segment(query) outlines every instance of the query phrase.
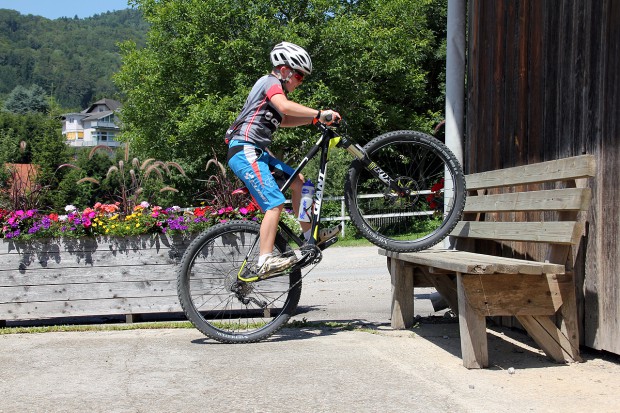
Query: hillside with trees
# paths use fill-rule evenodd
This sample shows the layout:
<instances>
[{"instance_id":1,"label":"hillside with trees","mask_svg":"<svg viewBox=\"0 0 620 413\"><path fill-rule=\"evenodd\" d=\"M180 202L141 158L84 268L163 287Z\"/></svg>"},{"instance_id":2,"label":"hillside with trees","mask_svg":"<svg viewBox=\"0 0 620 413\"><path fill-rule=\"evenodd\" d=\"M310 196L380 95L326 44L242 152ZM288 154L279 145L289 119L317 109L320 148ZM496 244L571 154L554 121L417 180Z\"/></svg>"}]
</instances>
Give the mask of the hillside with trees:
<instances>
[{"instance_id":1,"label":"hillside with trees","mask_svg":"<svg viewBox=\"0 0 620 413\"><path fill-rule=\"evenodd\" d=\"M0 101L4 101L16 87L31 88L35 85L39 86L63 108L82 109L101 97L118 98L118 90L112 80L112 74L119 70L121 63L118 43L129 40L133 41L138 45L143 45L149 25L143 19L140 11L131 9L104 13L83 19L73 18L60 18L52 20L40 16L23 15L16 11L0 8Z\"/></svg>"}]
</instances>

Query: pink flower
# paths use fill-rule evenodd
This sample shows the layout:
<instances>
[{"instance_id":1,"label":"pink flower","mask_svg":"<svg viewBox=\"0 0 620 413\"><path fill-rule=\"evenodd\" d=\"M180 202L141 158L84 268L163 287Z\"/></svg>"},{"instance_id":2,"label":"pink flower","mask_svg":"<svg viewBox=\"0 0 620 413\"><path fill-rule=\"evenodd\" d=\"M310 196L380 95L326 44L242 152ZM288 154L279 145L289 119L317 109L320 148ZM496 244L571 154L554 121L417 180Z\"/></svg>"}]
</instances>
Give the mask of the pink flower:
<instances>
[{"instance_id":1,"label":"pink flower","mask_svg":"<svg viewBox=\"0 0 620 413\"><path fill-rule=\"evenodd\" d=\"M97 215L96 211L90 208L86 208L82 213L82 216L83 218L92 219Z\"/></svg>"},{"instance_id":2,"label":"pink flower","mask_svg":"<svg viewBox=\"0 0 620 413\"><path fill-rule=\"evenodd\" d=\"M246 215L249 212L247 208L243 208L243 207L239 209L239 211L242 215Z\"/></svg>"}]
</instances>

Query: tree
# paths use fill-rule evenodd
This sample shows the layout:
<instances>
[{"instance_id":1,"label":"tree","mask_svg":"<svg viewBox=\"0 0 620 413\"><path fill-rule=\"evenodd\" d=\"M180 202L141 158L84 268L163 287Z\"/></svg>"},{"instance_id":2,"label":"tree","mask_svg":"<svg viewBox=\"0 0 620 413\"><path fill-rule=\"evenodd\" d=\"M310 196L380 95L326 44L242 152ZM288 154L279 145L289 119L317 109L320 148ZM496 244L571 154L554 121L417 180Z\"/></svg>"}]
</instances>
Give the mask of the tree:
<instances>
[{"instance_id":1,"label":"tree","mask_svg":"<svg viewBox=\"0 0 620 413\"><path fill-rule=\"evenodd\" d=\"M12 91L7 98L4 104L4 109L9 112L16 114L39 113L46 113L49 109L49 103L45 91L39 85L33 85L29 88L18 85Z\"/></svg>"},{"instance_id":2,"label":"tree","mask_svg":"<svg viewBox=\"0 0 620 413\"><path fill-rule=\"evenodd\" d=\"M51 20L39 16L23 15L15 11L0 8L0 98L4 98L18 85L39 84L64 107L77 109L85 107L100 97L118 98L118 90L111 81L111 76L120 67L121 61L116 43L130 39L141 45L147 30L147 24L137 10L123 10L101 14L85 19L62 18Z\"/></svg>"},{"instance_id":3,"label":"tree","mask_svg":"<svg viewBox=\"0 0 620 413\"><path fill-rule=\"evenodd\" d=\"M443 109L436 75L429 76L429 70L436 68L435 62L442 58L437 22L445 19L445 0L438 6L432 0L378 0L358 1L336 0L285 0L277 2L266 0L192 0L160 2L152 0L134 0L136 5L150 25L146 48L139 48L129 41L122 45L123 66L114 79L126 96L121 116L124 123L124 138L140 156L183 161L186 171L200 171L214 151L222 159L226 150L222 137L237 114L255 80L270 70L269 52L274 45L283 40L294 42L306 48L313 58L315 71L291 97L297 101L313 107L336 107L349 120L351 134L363 142L384 131L396 129L421 129L430 131ZM293 130L279 130L273 149L285 159L297 157L314 135L313 128L297 128Z\"/></svg>"}]
</instances>

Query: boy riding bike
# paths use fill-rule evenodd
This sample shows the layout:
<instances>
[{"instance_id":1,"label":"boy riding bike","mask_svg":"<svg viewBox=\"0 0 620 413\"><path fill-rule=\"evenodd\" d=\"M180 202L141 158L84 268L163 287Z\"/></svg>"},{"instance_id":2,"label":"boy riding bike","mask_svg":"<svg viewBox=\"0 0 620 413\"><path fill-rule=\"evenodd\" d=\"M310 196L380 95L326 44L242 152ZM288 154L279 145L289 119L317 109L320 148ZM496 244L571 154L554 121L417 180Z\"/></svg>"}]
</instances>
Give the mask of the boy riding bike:
<instances>
[{"instance_id":1,"label":"boy riding bike","mask_svg":"<svg viewBox=\"0 0 620 413\"><path fill-rule=\"evenodd\" d=\"M282 42L275 46L269 55L274 69L271 73L260 78L253 87L239 115L225 135L229 146L228 157L228 164L237 177L241 179L265 215L260 228L260 250L256 273L261 276L285 270L297 261L296 255L284 256L272 255L279 221L285 199L270 169L275 169L274 174L282 174L288 178L294 173L294 169L271 154L268 149L272 141L272 135L280 127L292 127L311 124L318 121L328 125L340 119L340 114L334 111L313 109L294 102L287 98L287 94L294 91L312 71L312 64L309 54L302 48L292 43ZM293 211L298 216L302 189L304 178L300 173L291 185ZM340 228L334 227L322 230L319 239L319 244L338 235ZM310 222L300 222L306 241L310 238Z\"/></svg>"}]
</instances>

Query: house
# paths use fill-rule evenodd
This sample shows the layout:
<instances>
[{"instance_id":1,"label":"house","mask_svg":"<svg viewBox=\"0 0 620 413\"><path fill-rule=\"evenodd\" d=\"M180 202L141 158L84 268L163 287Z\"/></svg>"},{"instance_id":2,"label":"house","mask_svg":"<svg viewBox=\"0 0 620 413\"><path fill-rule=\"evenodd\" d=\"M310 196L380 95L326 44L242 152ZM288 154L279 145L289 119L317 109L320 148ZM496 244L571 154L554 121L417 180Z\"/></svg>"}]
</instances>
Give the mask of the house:
<instances>
[{"instance_id":1,"label":"house","mask_svg":"<svg viewBox=\"0 0 620 413\"><path fill-rule=\"evenodd\" d=\"M77 113L68 113L62 115L63 126L62 127L62 134L66 137L66 141L68 145L76 147L93 147L99 145L104 145L112 147L119 147L121 143L114 139L120 131L119 120L116 114L119 110L121 105L120 102L110 99L102 99L90 105L85 111Z\"/></svg>"}]
</instances>

